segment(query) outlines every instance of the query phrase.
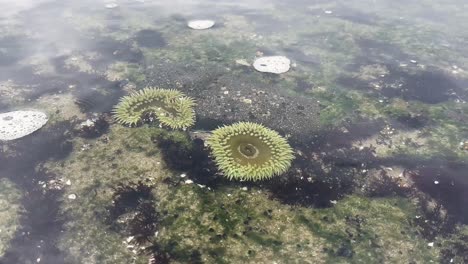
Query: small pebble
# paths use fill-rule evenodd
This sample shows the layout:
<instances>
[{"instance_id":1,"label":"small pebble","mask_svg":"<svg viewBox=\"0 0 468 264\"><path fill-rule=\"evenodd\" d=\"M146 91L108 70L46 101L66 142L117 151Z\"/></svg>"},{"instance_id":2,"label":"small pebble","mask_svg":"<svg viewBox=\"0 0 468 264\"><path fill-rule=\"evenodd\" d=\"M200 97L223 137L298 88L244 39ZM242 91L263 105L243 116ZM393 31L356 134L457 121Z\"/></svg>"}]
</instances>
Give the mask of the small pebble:
<instances>
[{"instance_id":1,"label":"small pebble","mask_svg":"<svg viewBox=\"0 0 468 264\"><path fill-rule=\"evenodd\" d=\"M191 184L194 182L191 180L187 180L186 179L185 184Z\"/></svg>"},{"instance_id":2,"label":"small pebble","mask_svg":"<svg viewBox=\"0 0 468 264\"><path fill-rule=\"evenodd\" d=\"M71 180L68 180L64 183L69 186L71 185Z\"/></svg>"},{"instance_id":3,"label":"small pebble","mask_svg":"<svg viewBox=\"0 0 468 264\"><path fill-rule=\"evenodd\" d=\"M247 187L243 187L241 188L243 191L247 191L249 189Z\"/></svg>"},{"instance_id":4,"label":"small pebble","mask_svg":"<svg viewBox=\"0 0 468 264\"><path fill-rule=\"evenodd\" d=\"M434 246L434 242L432 242L428 243L429 248L430 247L433 247Z\"/></svg>"},{"instance_id":5,"label":"small pebble","mask_svg":"<svg viewBox=\"0 0 468 264\"><path fill-rule=\"evenodd\" d=\"M185 178L186 176L186 174L184 173L180 175L181 178Z\"/></svg>"},{"instance_id":6,"label":"small pebble","mask_svg":"<svg viewBox=\"0 0 468 264\"><path fill-rule=\"evenodd\" d=\"M73 200L75 200L77 198L76 194L70 194L69 196L68 194L68 199Z\"/></svg>"},{"instance_id":7,"label":"small pebble","mask_svg":"<svg viewBox=\"0 0 468 264\"><path fill-rule=\"evenodd\" d=\"M439 184L439 181L434 181L434 184L437 184L435 185Z\"/></svg>"},{"instance_id":8,"label":"small pebble","mask_svg":"<svg viewBox=\"0 0 468 264\"><path fill-rule=\"evenodd\" d=\"M330 10L325 10L324 13L327 14L331 14L334 12Z\"/></svg>"},{"instance_id":9,"label":"small pebble","mask_svg":"<svg viewBox=\"0 0 468 264\"><path fill-rule=\"evenodd\" d=\"M411 63L416 64L418 62L415 60L410 60Z\"/></svg>"}]
</instances>

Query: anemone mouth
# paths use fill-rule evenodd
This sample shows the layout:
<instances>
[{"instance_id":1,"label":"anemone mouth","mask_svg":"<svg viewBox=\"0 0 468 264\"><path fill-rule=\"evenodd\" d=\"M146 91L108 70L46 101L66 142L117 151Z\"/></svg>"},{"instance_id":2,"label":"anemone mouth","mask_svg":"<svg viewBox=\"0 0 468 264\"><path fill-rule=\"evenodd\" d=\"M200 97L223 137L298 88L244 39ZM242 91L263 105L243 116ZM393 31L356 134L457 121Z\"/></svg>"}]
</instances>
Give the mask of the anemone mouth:
<instances>
[{"instance_id":1,"label":"anemone mouth","mask_svg":"<svg viewBox=\"0 0 468 264\"><path fill-rule=\"evenodd\" d=\"M234 162L238 163L239 165L246 166L250 165L253 166L261 166L266 163L272 158L272 153L270 148L258 136L254 136L241 134L240 135L230 136L223 144L230 147L230 151L225 154L232 157Z\"/></svg>"},{"instance_id":2,"label":"anemone mouth","mask_svg":"<svg viewBox=\"0 0 468 264\"><path fill-rule=\"evenodd\" d=\"M176 90L153 88L147 88L127 96L123 97L118 105L114 108L113 112L117 122L126 125L135 126L141 123L144 116L149 114L153 114L160 124L175 129L184 129L193 125L195 120L195 116L193 108L195 104L193 100L182 93Z\"/></svg>"},{"instance_id":3,"label":"anemone mouth","mask_svg":"<svg viewBox=\"0 0 468 264\"><path fill-rule=\"evenodd\" d=\"M237 149L239 154L243 156L244 158L249 159L254 159L258 157L259 153L259 149L255 146L249 143L242 143L240 144L239 144Z\"/></svg>"},{"instance_id":4,"label":"anemone mouth","mask_svg":"<svg viewBox=\"0 0 468 264\"><path fill-rule=\"evenodd\" d=\"M290 166L293 157L292 150L286 140L276 132L258 124L247 122L240 122L229 126L221 127L214 131L212 135L207 142L212 150L212 154L219 168L225 176L231 179L250 180L256 181L269 178L284 173Z\"/></svg>"}]
</instances>

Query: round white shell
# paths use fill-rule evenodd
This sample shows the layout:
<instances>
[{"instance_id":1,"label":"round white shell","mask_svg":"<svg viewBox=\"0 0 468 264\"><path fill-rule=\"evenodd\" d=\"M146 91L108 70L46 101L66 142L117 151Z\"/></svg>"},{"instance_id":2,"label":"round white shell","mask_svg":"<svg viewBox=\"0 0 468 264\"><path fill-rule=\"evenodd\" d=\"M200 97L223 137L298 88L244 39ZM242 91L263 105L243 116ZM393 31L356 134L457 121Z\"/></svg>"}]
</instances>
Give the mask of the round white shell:
<instances>
[{"instance_id":1,"label":"round white shell","mask_svg":"<svg viewBox=\"0 0 468 264\"><path fill-rule=\"evenodd\" d=\"M214 26L215 22L211 20L193 20L188 22L188 27L189 27L193 29L199 30L208 29Z\"/></svg>"},{"instance_id":2,"label":"round white shell","mask_svg":"<svg viewBox=\"0 0 468 264\"><path fill-rule=\"evenodd\" d=\"M36 111L12 111L14 112L0 113L0 139L5 141L17 139L28 135L34 132L39 129L47 123L48 119L47 115L45 113Z\"/></svg>"},{"instance_id":3,"label":"round white shell","mask_svg":"<svg viewBox=\"0 0 468 264\"><path fill-rule=\"evenodd\" d=\"M256 70L260 72L265 72L279 74L289 71L291 62L289 59L283 56L266 56L268 57L263 57L256 59L253 65Z\"/></svg>"}]
</instances>

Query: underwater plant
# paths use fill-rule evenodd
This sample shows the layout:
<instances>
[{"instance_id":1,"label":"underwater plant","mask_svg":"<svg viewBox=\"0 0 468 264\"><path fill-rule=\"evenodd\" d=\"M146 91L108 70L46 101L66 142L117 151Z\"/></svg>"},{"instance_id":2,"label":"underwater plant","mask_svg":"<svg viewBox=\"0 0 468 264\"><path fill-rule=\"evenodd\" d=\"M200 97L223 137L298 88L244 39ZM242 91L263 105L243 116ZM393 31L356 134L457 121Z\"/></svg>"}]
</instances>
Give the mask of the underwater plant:
<instances>
[{"instance_id":1,"label":"underwater plant","mask_svg":"<svg viewBox=\"0 0 468 264\"><path fill-rule=\"evenodd\" d=\"M149 114L154 115L161 125L169 127L173 129L185 129L193 125L195 121L195 116L193 108L195 104L194 100L186 96L182 93L176 90L170 89L164 89L147 87L128 96L124 96L120 101L118 105L113 109L113 113L117 122L124 125L135 126L141 122L144 115Z\"/></svg>"},{"instance_id":2,"label":"underwater plant","mask_svg":"<svg viewBox=\"0 0 468 264\"><path fill-rule=\"evenodd\" d=\"M292 149L286 140L276 132L259 124L248 122L239 122L228 126L221 127L213 131L212 135L208 138L207 143L211 148L215 161L220 169L229 179L248 180L256 181L266 179L283 173L288 170L294 157Z\"/></svg>"}]
</instances>

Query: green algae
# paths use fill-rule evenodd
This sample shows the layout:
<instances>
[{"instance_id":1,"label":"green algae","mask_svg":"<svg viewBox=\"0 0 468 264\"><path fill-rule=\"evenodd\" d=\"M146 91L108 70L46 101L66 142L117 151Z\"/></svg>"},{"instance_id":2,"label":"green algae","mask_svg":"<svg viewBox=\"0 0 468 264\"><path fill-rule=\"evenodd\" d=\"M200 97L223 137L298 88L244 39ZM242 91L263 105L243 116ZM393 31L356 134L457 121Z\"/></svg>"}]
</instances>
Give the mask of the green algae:
<instances>
[{"instance_id":1,"label":"green algae","mask_svg":"<svg viewBox=\"0 0 468 264\"><path fill-rule=\"evenodd\" d=\"M382 263L398 263L402 259L425 263L438 258L438 249L427 248L427 242L417 233L417 227L413 226L411 219L417 215L417 208L406 198L386 198L370 200L364 197L351 196L339 201L335 207L327 209L313 209L289 207L268 199L259 189L243 190L229 187L214 191L194 185L184 185L174 190L169 197L163 198L158 206L176 214L166 219L155 243L165 245L177 242L177 249L172 253L177 261L183 262L188 261L187 256L180 253L190 249L199 253L203 261L210 263L239 262L248 263L262 263L267 259L273 258L279 262L298 261L304 263ZM353 254L347 257L339 256L344 243ZM220 245L224 249L220 255L212 255Z\"/></svg>"},{"instance_id":2,"label":"green algae","mask_svg":"<svg viewBox=\"0 0 468 264\"><path fill-rule=\"evenodd\" d=\"M215 64L219 66L221 62L226 67L232 67L237 59L246 59L250 61L254 58L256 50L253 42L242 40L222 39L211 36L199 36L195 41L191 40L179 43L167 49L144 49L145 59L149 62L159 60L169 60L175 62L189 62L193 65L205 67L209 65Z\"/></svg>"},{"instance_id":3,"label":"green algae","mask_svg":"<svg viewBox=\"0 0 468 264\"><path fill-rule=\"evenodd\" d=\"M341 252L334 250L328 263L339 263L343 262L348 263L397 263L414 261L417 263L427 263L431 261L435 261L438 257L438 250L431 249L427 247L427 242L421 238L417 231L417 227L411 224L411 219L417 215L417 209L410 201L403 198L383 198L370 200L364 197L354 196L350 196L337 203L336 207L332 210L330 218L335 219L336 223L332 223L328 230L333 230L344 237L348 237L343 241L348 241L348 245L354 253L352 259L344 260L343 257L336 257Z\"/></svg>"},{"instance_id":4,"label":"green algae","mask_svg":"<svg viewBox=\"0 0 468 264\"><path fill-rule=\"evenodd\" d=\"M13 183L6 179L0 179L0 258L5 252L9 246L10 241L15 235L17 231L20 226L20 220L21 214L25 211L20 202L22 196L21 193Z\"/></svg>"},{"instance_id":5,"label":"green algae","mask_svg":"<svg viewBox=\"0 0 468 264\"><path fill-rule=\"evenodd\" d=\"M444 259L452 263L468 263L468 226L464 225L461 225L456 227L452 235L448 237L437 240L442 248L442 254L444 255Z\"/></svg>"},{"instance_id":6,"label":"green algae","mask_svg":"<svg viewBox=\"0 0 468 264\"><path fill-rule=\"evenodd\" d=\"M329 88L327 89L316 89L311 91L309 95L317 99L321 108L319 119L320 124L325 128L336 128L342 126L343 124L352 122L359 119L364 119L373 120L378 118L381 116L375 103L365 95L356 91L348 91L338 88Z\"/></svg>"},{"instance_id":7,"label":"green algae","mask_svg":"<svg viewBox=\"0 0 468 264\"><path fill-rule=\"evenodd\" d=\"M287 255L286 248L296 248L297 240L292 237L285 238L274 231L279 224L278 229L288 229L293 232L298 231L291 227L289 228L283 223L279 223L279 219L270 224L269 219L276 218L276 211L271 211L271 216L268 216L268 211L279 206L276 202L270 200L258 190L243 190L239 188L226 188L214 191L195 185L183 185L173 191L169 197L161 196L161 203L157 206L170 210L176 205L177 217L171 216L164 222L155 243L167 245L177 240L178 250L172 253L176 263L184 262L188 260L178 252L184 252L188 249L195 250L200 253L200 258L207 263L225 263L240 262L247 263L262 262L266 259L274 258L279 260L288 258L297 259L292 255ZM216 253L220 247L223 251ZM284 219L285 215L278 216Z\"/></svg>"},{"instance_id":8,"label":"green algae","mask_svg":"<svg viewBox=\"0 0 468 264\"><path fill-rule=\"evenodd\" d=\"M320 100L324 107L320 112L320 123L325 126L338 126L347 120L353 118L355 112L359 105L359 101L356 100L352 97L342 92L333 93L329 92L319 92L315 94Z\"/></svg>"},{"instance_id":9,"label":"green algae","mask_svg":"<svg viewBox=\"0 0 468 264\"><path fill-rule=\"evenodd\" d=\"M397 143L395 148L389 150L383 155L399 156L403 155L425 160L442 158L460 162L468 160L468 152L462 148L461 144L468 136L468 127L465 119L468 109L466 105L454 102L447 102L434 105L430 105L414 101L406 102L399 99L395 99L387 106L382 108L382 112L391 118L395 118L422 117L426 119L428 124L420 129L417 138L404 138L401 142ZM406 140L407 144L402 143Z\"/></svg>"},{"instance_id":10,"label":"green algae","mask_svg":"<svg viewBox=\"0 0 468 264\"><path fill-rule=\"evenodd\" d=\"M108 214L107 208L112 205L113 190L120 184L143 181L151 185L161 181L168 173L165 169L159 152L152 142L150 137L159 133L164 130L149 127L131 128L113 127L108 136L108 141L76 139L75 145L83 145L87 147L73 153L69 159L62 164L51 162L47 164L48 170L64 176L70 182L70 186L66 186L60 212L69 219L64 226L64 231L59 244L60 249L67 253L67 259L72 262L87 263L147 263L148 257L143 254L136 254L141 250L136 248L127 248L126 237L122 234L112 231L105 221ZM76 199L70 199L70 195L76 195ZM133 148L125 148L129 143Z\"/></svg>"}]
</instances>

